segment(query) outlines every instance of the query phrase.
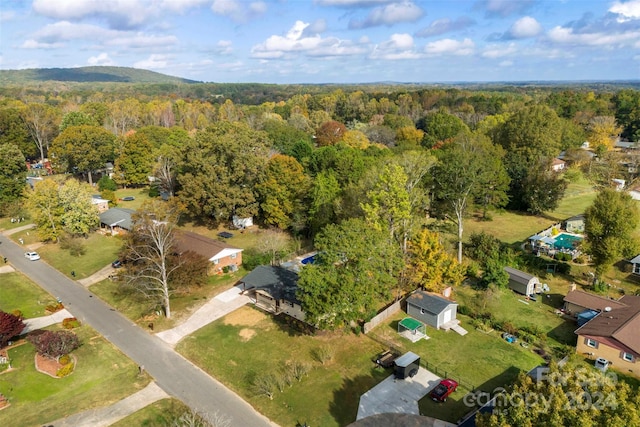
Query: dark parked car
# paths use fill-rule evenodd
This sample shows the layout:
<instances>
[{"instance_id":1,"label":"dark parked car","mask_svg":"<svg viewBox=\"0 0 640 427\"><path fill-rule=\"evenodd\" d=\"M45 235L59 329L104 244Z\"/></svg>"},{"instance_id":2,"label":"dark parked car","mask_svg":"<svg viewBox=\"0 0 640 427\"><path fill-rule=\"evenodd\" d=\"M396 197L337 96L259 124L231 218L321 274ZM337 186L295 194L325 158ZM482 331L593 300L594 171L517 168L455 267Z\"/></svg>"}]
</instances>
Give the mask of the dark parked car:
<instances>
[{"instance_id":1,"label":"dark parked car","mask_svg":"<svg viewBox=\"0 0 640 427\"><path fill-rule=\"evenodd\" d=\"M456 390L458 386L457 382L451 379L443 379L428 395L435 401L441 402L445 402L448 396Z\"/></svg>"},{"instance_id":2,"label":"dark parked car","mask_svg":"<svg viewBox=\"0 0 640 427\"><path fill-rule=\"evenodd\" d=\"M112 262L111 265L114 268L121 268L123 264L121 260L116 260Z\"/></svg>"}]
</instances>

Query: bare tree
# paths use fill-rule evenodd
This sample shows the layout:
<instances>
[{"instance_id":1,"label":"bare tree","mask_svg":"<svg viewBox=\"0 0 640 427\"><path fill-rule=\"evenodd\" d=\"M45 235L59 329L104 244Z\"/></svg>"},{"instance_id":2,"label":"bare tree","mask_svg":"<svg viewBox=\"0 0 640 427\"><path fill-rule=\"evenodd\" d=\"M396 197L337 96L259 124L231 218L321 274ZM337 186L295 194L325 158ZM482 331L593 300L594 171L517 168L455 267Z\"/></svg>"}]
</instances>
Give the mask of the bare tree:
<instances>
[{"instance_id":1,"label":"bare tree","mask_svg":"<svg viewBox=\"0 0 640 427\"><path fill-rule=\"evenodd\" d=\"M171 427L231 427L230 419L217 411L213 414L203 413L192 409L183 413L171 423Z\"/></svg>"},{"instance_id":2,"label":"bare tree","mask_svg":"<svg viewBox=\"0 0 640 427\"><path fill-rule=\"evenodd\" d=\"M282 253L290 247L291 239L288 234L280 230L274 229L270 229L262 232L258 249L261 253L268 254L271 258L271 265L276 265Z\"/></svg>"},{"instance_id":3,"label":"bare tree","mask_svg":"<svg viewBox=\"0 0 640 427\"><path fill-rule=\"evenodd\" d=\"M169 197L173 197L177 182L176 178L177 164L178 164L177 159L179 155L173 147L163 147L163 151L158 156L154 170L154 175L158 183L160 191L166 193Z\"/></svg>"},{"instance_id":4,"label":"bare tree","mask_svg":"<svg viewBox=\"0 0 640 427\"><path fill-rule=\"evenodd\" d=\"M28 104L20 115L36 145L40 153L40 157L44 162L46 150L48 151L50 142L55 135L57 128L56 121L57 119L55 110L48 105L39 103Z\"/></svg>"},{"instance_id":5,"label":"bare tree","mask_svg":"<svg viewBox=\"0 0 640 427\"><path fill-rule=\"evenodd\" d=\"M129 264L125 275L127 284L147 297L158 302L163 308L166 317L171 318L170 299L171 292L170 283L171 274L181 267L181 261L170 260L174 253L175 239L174 231L181 211L181 206L175 202L165 202L153 200L144 204L140 211L133 218L133 227L126 240L126 252L125 256Z\"/></svg>"}]
</instances>

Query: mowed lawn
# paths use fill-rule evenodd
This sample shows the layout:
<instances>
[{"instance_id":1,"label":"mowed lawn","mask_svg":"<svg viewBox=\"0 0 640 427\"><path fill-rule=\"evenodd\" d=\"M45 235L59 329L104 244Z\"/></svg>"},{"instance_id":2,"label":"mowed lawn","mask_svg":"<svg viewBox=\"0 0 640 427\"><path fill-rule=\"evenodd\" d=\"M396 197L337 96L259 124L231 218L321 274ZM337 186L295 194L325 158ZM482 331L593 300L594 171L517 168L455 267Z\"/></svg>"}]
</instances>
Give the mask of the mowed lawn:
<instances>
[{"instance_id":1,"label":"mowed lawn","mask_svg":"<svg viewBox=\"0 0 640 427\"><path fill-rule=\"evenodd\" d=\"M177 350L182 354L236 392L260 412L281 426L294 426L298 423L324 427L343 426L355 421L360 396L378 383L390 373L375 368L371 360L380 349L380 345L363 335L343 334L339 333L314 336L301 334L281 320L252 307L244 307L201 329L178 344ZM300 381L285 387L283 392L277 391L273 399L254 393L251 383L254 378L266 373L277 373L287 369L287 363L307 363L311 368L309 374ZM314 358L313 353L325 345L336 353L332 360L324 365Z\"/></svg>"},{"instance_id":2,"label":"mowed lawn","mask_svg":"<svg viewBox=\"0 0 640 427\"><path fill-rule=\"evenodd\" d=\"M473 389L491 392L498 387L504 387L512 383L521 371L528 371L544 361L529 348L526 349L516 344L510 344L503 340L498 332L486 333L481 332L472 327L469 317L458 315L462 327L468 331L468 335L462 336L453 331L443 331L427 327L426 332L430 339L413 343L397 334L398 321L407 316L405 312L399 312L370 333L372 338L388 344L404 352L411 351L421 356L421 360L429 364L429 369L441 377L453 378L463 385L443 404L436 404L426 397L420 401L421 413L451 422L456 422L472 409L463 400L464 396Z\"/></svg>"},{"instance_id":3,"label":"mowed lawn","mask_svg":"<svg viewBox=\"0 0 640 427\"><path fill-rule=\"evenodd\" d=\"M12 405L0 412L0 426L24 427L46 425L50 422L84 410L111 404L139 390L148 384L149 378L145 375L139 375L137 365L130 360L92 329L87 326L82 326L73 331L79 336L82 346L72 353L77 357L77 366L72 374L64 378L53 378L36 370L34 364L35 351L33 346L28 342L8 350L13 369L0 375L0 392L8 398Z\"/></svg>"},{"instance_id":4,"label":"mowed lawn","mask_svg":"<svg viewBox=\"0 0 640 427\"><path fill-rule=\"evenodd\" d=\"M54 298L21 273L17 272L0 274L0 310L11 313L15 310L20 310L24 318L32 318L46 315L45 310L46 306L56 302Z\"/></svg>"}]
</instances>

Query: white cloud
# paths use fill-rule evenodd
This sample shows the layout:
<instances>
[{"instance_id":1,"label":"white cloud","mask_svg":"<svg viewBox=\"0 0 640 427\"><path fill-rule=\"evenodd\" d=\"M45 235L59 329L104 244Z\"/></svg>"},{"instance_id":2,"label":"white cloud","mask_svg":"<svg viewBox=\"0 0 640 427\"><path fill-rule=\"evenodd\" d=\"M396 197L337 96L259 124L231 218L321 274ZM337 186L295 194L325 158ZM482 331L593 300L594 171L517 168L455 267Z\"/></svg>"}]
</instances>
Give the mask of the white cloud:
<instances>
[{"instance_id":1,"label":"white cloud","mask_svg":"<svg viewBox=\"0 0 640 427\"><path fill-rule=\"evenodd\" d=\"M513 64L513 62L509 60L506 60L499 63L500 68L501 67L511 67Z\"/></svg>"},{"instance_id":2,"label":"white cloud","mask_svg":"<svg viewBox=\"0 0 640 427\"><path fill-rule=\"evenodd\" d=\"M315 3L325 6L355 7L368 7L373 5L390 3L396 0L315 0Z\"/></svg>"},{"instance_id":3,"label":"white cloud","mask_svg":"<svg viewBox=\"0 0 640 427\"><path fill-rule=\"evenodd\" d=\"M309 56L321 56L325 57L354 55L365 52L363 47L348 40L343 40L333 37L327 38L323 38L318 35L307 37L304 36L304 31L310 24L297 20L285 36L272 35L262 43L254 46L251 50L251 56L255 58L266 59L274 59L283 58L287 55L296 54L303 54Z\"/></svg>"},{"instance_id":4,"label":"white cloud","mask_svg":"<svg viewBox=\"0 0 640 427\"><path fill-rule=\"evenodd\" d=\"M261 1L258 1L247 4L239 0L214 0L211 6L211 10L216 14L229 17L234 21L239 23L243 23L251 19L264 14L267 10L267 4Z\"/></svg>"},{"instance_id":5,"label":"white cloud","mask_svg":"<svg viewBox=\"0 0 640 427\"><path fill-rule=\"evenodd\" d=\"M391 60L414 59L422 57L423 55L415 51L413 37L408 34L393 34L388 41L382 43L375 47L370 56L370 58L377 59Z\"/></svg>"},{"instance_id":6,"label":"white cloud","mask_svg":"<svg viewBox=\"0 0 640 427\"><path fill-rule=\"evenodd\" d=\"M222 55L228 55L232 53L233 51L232 42L228 40L221 40L216 43L216 45L215 50L217 54Z\"/></svg>"},{"instance_id":7,"label":"white cloud","mask_svg":"<svg viewBox=\"0 0 640 427\"><path fill-rule=\"evenodd\" d=\"M149 69L163 69L167 67L169 58L165 55L151 54L147 59L136 62L133 65L134 68Z\"/></svg>"},{"instance_id":8,"label":"white cloud","mask_svg":"<svg viewBox=\"0 0 640 427\"><path fill-rule=\"evenodd\" d=\"M425 53L432 55L448 55L446 54L463 56L472 54L475 46L474 42L470 38L466 38L462 41L459 41L451 39L444 39L429 43L425 47Z\"/></svg>"},{"instance_id":9,"label":"white cloud","mask_svg":"<svg viewBox=\"0 0 640 427\"><path fill-rule=\"evenodd\" d=\"M19 46L24 49L51 49L64 47L64 43L53 43L39 42L32 39L27 39Z\"/></svg>"},{"instance_id":10,"label":"white cloud","mask_svg":"<svg viewBox=\"0 0 640 427\"><path fill-rule=\"evenodd\" d=\"M367 17L363 20L351 20L349 24L349 28L354 29L358 29L384 25L389 26L403 22L414 22L420 19L424 13L420 7L410 1L404 1L400 3L394 3L373 9Z\"/></svg>"},{"instance_id":11,"label":"white cloud","mask_svg":"<svg viewBox=\"0 0 640 427\"><path fill-rule=\"evenodd\" d=\"M127 48L152 48L156 47L161 48L166 48L174 45L178 43L176 36L165 36L149 35L141 33L132 34L126 33L121 33L112 39L104 41L106 45L115 46L121 46Z\"/></svg>"},{"instance_id":12,"label":"white cloud","mask_svg":"<svg viewBox=\"0 0 640 427\"><path fill-rule=\"evenodd\" d=\"M573 29L558 26L548 32L548 37L552 42L565 45L590 46L604 46L608 48L622 47L636 43L640 40L640 30L621 33L574 33Z\"/></svg>"},{"instance_id":13,"label":"white cloud","mask_svg":"<svg viewBox=\"0 0 640 427\"><path fill-rule=\"evenodd\" d=\"M100 66L109 66L114 65L114 61L110 58L108 54L103 52L96 56L93 56L88 59L87 62L89 65Z\"/></svg>"},{"instance_id":14,"label":"white cloud","mask_svg":"<svg viewBox=\"0 0 640 427\"><path fill-rule=\"evenodd\" d=\"M542 27L537 20L528 16L519 19L513 24L508 33L512 38L520 39L525 38L535 37L542 32Z\"/></svg>"},{"instance_id":15,"label":"white cloud","mask_svg":"<svg viewBox=\"0 0 640 427\"><path fill-rule=\"evenodd\" d=\"M4 22L14 20L17 16L18 15L14 12L16 11L5 10L1 10L0 13L0 22Z\"/></svg>"},{"instance_id":16,"label":"white cloud","mask_svg":"<svg viewBox=\"0 0 640 427\"><path fill-rule=\"evenodd\" d=\"M439 35L449 32L462 30L475 24L475 21L467 17L461 17L453 21L452 19L446 18L435 20L427 27L419 31L416 35L419 37L427 37Z\"/></svg>"},{"instance_id":17,"label":"white cloud","mask_svg":"<svg viewBox=\"0 0 640 427\"><path fill-rule=\"evenodd\" d=\"M626 3L617 1L609 8L609 12L613 13L618 15L617 22L626 22L631 20L640 19L640 0L632 0Z\"/></svg>"},{"instance_id":18,"label":"white cloud","mask_svg":"<svg viewBox=\"0 0 640 427\"><path fill-rule=\"evenodd\" d=\"M519 51L518 47L513 43L512 43L507 46L501 45L492 45L487 48L482 52L481 56L487 58L497 58L507 56L515 53Z\"/></svg>"},{"instance_id":19,"label":"white cloud","mask_svg":"<svg viewBox=\"0 0 640 427\"><path fill-rule=\"evenodd\" d=\"M105 19L109 23L112 28L117 28L134 27L144 22L152 16L157 16L159 9L157 4L142 0L110 0L106 1L94 0L34 0L32 6L34 13L56 19L75 21L90 17L96 17Z\"/></svg>"}]
</instances>

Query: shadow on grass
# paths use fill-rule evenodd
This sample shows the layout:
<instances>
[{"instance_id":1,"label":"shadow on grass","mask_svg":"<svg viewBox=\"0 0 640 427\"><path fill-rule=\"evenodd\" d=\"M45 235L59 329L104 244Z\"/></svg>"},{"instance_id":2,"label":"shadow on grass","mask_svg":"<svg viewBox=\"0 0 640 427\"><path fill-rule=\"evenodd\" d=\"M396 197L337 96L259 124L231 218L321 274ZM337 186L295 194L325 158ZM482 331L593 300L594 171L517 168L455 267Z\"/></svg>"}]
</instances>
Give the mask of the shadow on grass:
<instances>
[{"instance_id":1,"label":"shadow on grass","mask_svg":"<svg viewBox=\"0 0 640 427\"><path fill-rule=\"evenodd\" d=\"M272 317L275 324L281 331L287 333L290 337L303 336L312 336L318 333L314 327L306 323L285 314L274 315L271 313L263 310L258 307L253 307L256 309Z\"/></svg>"},{"instance_id":2,"label":"shadow on grass","mask_svg":"<svg viewBox=\"0 0 640 427\"><path fill-rule=\"evenodd\" d=\"M542 299L543 304L555 309L559 309L562 308L564 301L564 295L560 294L550 293L540 294L538 297Z\"/></svg>"},{"instance_id":3,"label":"shadow on grass","mask_svg":"<svg viewBox=\"0 0 640 427\"><path fill-rule=\"evenodd\" d=\"M338 425L343 426L350 424L356 420L361 395L365 393L376 385L389 375L389 371L372 368L369 375L359 375L353 378L347 378L343 380L342 387L334 392L333 399L329 409L332 416Z\"/></svg>"},{"instance_id":4,"label":"shadow on grass","mask_svg":"<svg viewBox=\"0 0 640 427\"><path fill-rule=\"evenodd\" d=\"M573 332L578 328L577 323L571 320L567 320L563 323L562 323L547 333L548 337L558 342L558 343L570 346L575 346L577 341L577 335Z\"/></svg>"}]
</instances>

